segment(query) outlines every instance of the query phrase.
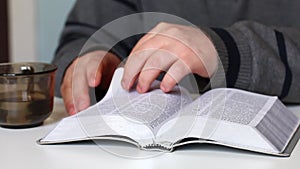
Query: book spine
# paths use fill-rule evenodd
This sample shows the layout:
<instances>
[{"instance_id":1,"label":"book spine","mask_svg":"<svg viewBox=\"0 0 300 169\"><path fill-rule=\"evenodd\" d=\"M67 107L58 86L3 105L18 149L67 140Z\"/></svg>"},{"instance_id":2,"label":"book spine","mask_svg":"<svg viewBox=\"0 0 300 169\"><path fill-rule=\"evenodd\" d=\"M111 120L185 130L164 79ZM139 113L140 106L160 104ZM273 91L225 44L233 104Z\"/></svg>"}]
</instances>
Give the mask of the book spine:
<instances>
[{"instance_id":1,"label":"book spine","mask_svg":"<svg viewBox=\"0 0 300 169\"><path fill-rule=\"evenodd\" d=\"M171 147L167 147L163 145L159 144L149 144L145 146L143 146L143 149L148 150L152 150L156 151L154 150L161 151L165 151L169 152L173 151L173 148Z\"/></svg>"}]
</instances>

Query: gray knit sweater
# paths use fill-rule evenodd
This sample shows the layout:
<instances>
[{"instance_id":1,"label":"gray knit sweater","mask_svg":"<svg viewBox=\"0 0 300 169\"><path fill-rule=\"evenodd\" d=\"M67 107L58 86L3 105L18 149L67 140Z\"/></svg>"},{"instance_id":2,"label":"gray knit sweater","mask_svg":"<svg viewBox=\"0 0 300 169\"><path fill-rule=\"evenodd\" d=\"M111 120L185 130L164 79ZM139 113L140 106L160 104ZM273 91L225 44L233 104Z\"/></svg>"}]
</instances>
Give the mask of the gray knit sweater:
<instances>
[{"instance_id":1,"label":"gray knit sweater","mask_svg":"<svg viewBox=\"0 0 300 169\"><path fill-rule=\"evenodd\" d=\"M281 0L227 0L78 0L70 13L63 31L61 37L53 62L58 65L58 70L56 78L56 95L60 97L60 85L62 81L65 70L68 66L79 54L82 47L92 34L106 24L116 19L126 15L142 12L161 12L178 16L184 18L204 31L212 40L217 49L220 58L225 69L227 86L270 95L275 95L286 102L300 103L300 60L300 0L294 0L285 1ZM119 44L111 50L121 58L126 58L128 54L140 36L130 40L126 40Z\"/></svg>"}]
</instances>

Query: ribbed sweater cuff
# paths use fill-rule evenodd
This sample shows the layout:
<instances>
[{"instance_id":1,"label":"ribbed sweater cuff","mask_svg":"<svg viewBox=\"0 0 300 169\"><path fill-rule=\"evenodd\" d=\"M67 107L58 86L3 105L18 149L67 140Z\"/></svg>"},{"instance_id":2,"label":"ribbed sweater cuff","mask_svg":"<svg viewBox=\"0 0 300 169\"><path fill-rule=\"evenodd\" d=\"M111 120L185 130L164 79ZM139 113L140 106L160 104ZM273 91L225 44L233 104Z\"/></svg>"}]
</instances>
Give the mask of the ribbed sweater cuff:
<instances>
[{"instance_id":1,"label":"ribbed sweater cuff","mask_svg":"<svg viewBox=\"0 0 300 169\"><path fill-rule=\"evenodd\" d=\"M238 78L235 85L236 88L247 89L249 89L250 84L252 80L251 81L252 73L252 69L253 65L252 60L253 59L251 51L252 51L249 45L248 40L243 34L243 33L237 30L233 29L228 29L229 34L232 36L235 41L236 44L240 54L240 66Z\"/></svg>"},{"instance_id":2,"label":"ribbed sweater cuff","mask_svg":"<svg viewBox=\"0 0 300 169\"><path fill-rule=\"evenodd\" d=\"M201 28L212 41L218 53L219 59L219 64L218 69L212 77L211 76L210 84L212 88L219 87L232 87L244 89L248 89L251 79L252 67L251 51L249 46L244 36L239 32L235 30L230 30L215 28L210 29L206 28Z\"/></svg>"}]
</instances>

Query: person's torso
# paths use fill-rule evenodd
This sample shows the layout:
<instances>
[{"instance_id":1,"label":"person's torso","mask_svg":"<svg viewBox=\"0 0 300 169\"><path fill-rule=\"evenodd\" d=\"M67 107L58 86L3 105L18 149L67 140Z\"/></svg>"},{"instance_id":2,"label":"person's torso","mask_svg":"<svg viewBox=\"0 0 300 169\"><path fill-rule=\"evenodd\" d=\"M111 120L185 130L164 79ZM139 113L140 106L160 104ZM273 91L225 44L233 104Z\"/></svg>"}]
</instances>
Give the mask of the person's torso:
<instances>
[{"instance_id":1,"label":"person's torso","mask_svg":"<svg viewBox=\"0 0 300 169\"><path fill-rule=\"evenodd\" d=\"M298 17L300 16L300 0L291 0L287 1L281 0L141 0L141 9L138 9L144 12L161 12L170 14L178 16L183 18L189 21L198 26L226 27L238 21L245 20L249 20L259 22L266 25L275 26L285 26L300 27L300 21Z\"/></svg>"}]
</instances>

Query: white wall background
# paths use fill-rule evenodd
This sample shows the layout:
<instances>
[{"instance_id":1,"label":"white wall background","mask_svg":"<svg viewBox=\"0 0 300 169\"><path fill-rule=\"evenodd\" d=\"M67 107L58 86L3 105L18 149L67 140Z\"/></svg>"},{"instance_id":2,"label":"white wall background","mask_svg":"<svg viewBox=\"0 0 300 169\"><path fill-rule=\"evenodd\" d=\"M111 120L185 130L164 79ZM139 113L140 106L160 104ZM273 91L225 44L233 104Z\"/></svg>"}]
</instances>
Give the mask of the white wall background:
<instances>
[{"instance_id":1,"label":"white wall background","mask_svg":"<svg viewBox=\"0 0 300 169\"><path fill-rule=\"evenodd\" d=\"M8 0L9 10L9 25L10 31L9 29L10 36L9 34L10 40L10 61L14 62L21 61L31 61L36 60L37 56L37 44L36 39L37 41L36 34L37 30L35 22L36 22L36 7L35 9L36 0Z\"/></svg>"},{"instance_id":2,"label":"white wall background","mask_svg":"<svg viewBox=\"0 0 300 169\"><path fill-rule=\"evenodd\" d=\"M59 36L63 27L66 18L69 12L75 1L76 0L9 0L9 4L10 34L10 52L11 56L10 61L13 62L36 61L47 62L51 62L58 42Z\"/></svg>"}]
</instances>

